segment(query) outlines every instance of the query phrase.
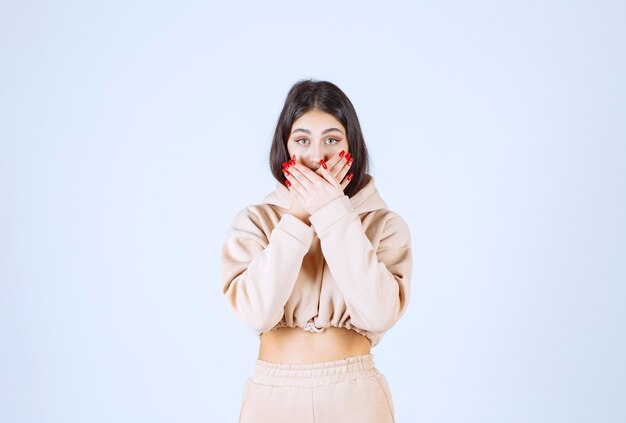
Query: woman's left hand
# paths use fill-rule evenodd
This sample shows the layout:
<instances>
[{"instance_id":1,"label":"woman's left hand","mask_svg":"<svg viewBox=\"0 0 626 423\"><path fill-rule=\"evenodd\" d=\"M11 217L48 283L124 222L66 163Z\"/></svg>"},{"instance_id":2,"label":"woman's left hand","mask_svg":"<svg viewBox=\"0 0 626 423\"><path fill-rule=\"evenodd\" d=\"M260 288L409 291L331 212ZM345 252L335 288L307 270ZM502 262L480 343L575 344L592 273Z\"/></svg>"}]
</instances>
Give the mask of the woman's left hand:
<instances>
[{"instance_id":1,"label":"woman's left hand","mask_svg":"<svg viewBox=\"0 0 626 423\"><path fill-rule=\"evenodd\" d=\"M321 173L324 169L328 169L328 170L340 184L344 191L346 187L350 182L350 181L353 176L353 171L348 175L353 159L348 152L346 155L343 149L338 155L332 158L320 166L315 172L321 175Z\"/></svg>"},{"instance_id":2,"label":"woman's left hand","mask_svg":"<svg viewBox=\"0 0 626 423\"><path fill-rule=\"evenodd\" d=\"M309 214L313 214L326 205L335 199L344 195L343 188L330 171L322 166L316 171L311 170L296 159L295 163L288 167L289 175L285 175L292 185L288 189L295 192L302 206Z\"/></svg>"}]
</instances>

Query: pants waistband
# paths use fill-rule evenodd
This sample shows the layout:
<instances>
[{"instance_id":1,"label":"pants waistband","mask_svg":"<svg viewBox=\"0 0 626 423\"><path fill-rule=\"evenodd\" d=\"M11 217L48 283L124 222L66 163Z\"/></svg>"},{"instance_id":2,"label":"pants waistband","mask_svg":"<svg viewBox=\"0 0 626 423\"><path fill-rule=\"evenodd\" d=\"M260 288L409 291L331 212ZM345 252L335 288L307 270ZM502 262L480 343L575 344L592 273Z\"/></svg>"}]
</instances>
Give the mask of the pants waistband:
<instances>
[{"instance_id":1,"label":"pants waistband","mask_svg":"<svg viewBox=\"0 0 626 423\"><path fill-rule=\"evenodd\" d=\"M250 379L255 383L278 386L283 385L293 385L307 387L312 387L375 375L380 372L376 369L373 355L370 353L365 355L353 356L338 360L304 364L275 363L257 359L254 372Z\"/></svg>"}]
</instances>

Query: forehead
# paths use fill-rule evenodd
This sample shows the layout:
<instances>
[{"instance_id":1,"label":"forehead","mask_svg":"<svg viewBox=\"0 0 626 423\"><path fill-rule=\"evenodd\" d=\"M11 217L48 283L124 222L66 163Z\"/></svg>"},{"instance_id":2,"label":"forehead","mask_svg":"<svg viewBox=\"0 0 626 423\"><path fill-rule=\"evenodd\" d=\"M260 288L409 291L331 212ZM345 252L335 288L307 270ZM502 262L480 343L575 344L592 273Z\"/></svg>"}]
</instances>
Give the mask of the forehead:
<instances>
[{"instance_id":1,"label":"forehead","mask_svg":"<svg viewBox=\"0 0 626 423\"><path fill-rule=\"evenodd\" d=\"M303 128L315 130L316 129L322 130L333 127L344 130L345 129L335 117L328 113L317 110L312 110L306 113L293 122L292 129Z\"/></svg>"}]
</instances>

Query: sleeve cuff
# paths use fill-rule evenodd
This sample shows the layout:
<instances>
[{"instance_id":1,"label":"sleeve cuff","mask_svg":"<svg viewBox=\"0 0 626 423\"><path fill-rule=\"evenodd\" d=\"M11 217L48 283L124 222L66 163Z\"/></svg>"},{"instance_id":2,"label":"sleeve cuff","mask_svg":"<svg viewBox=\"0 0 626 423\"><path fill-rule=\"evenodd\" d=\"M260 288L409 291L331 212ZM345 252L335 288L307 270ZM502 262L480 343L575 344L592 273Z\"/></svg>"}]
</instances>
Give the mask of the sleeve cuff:
<instances>
[{"instance_id":1,"label":"sleeve cuff","mask_svg":"<svg viewBox=\"0 0 626 423\"><path fill-rule=\"evenodd\" d=\"M321 237L325 231L335 223L352 212L353 208L347 195L343 195L333 200L308 218L309 219L318 235Z\"/></svg>"},{"instance_id":2,"label":"sleeve cuff","mask_svg":"<svg viewBox=\"0 0 626 423\"><path fill-rule=\"evenodd\" d=\"M276 227L280 229L293 237L304 245L309 248L312 242L314 233L313 228L291 214L284 214L280 220Z\"/></svg>"}]
</instances>

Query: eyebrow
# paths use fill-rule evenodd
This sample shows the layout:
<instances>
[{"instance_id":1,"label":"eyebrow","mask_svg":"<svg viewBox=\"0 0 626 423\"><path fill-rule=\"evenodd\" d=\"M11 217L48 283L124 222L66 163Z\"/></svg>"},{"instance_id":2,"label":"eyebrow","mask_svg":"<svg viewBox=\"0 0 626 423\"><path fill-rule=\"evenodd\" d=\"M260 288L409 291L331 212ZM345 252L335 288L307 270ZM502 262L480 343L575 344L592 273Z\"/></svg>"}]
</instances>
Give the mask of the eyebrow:
<instances>
[{"instance_id":1,"label":"eyebrow","mask_svg":"<svg viewBox=\"0 0 626 423\"><path fill-rule=\"evenodd\" d=\"M328 128L323 131L322 134L323 135L329 132L336 131L337 131L343 134L343 133L340 129L336 128ZM298 131L303 132L309 134L311 134L311 131L306 129L300 128L296 128L292 133L292 134Z\"/></svg>"}]
</instances>

